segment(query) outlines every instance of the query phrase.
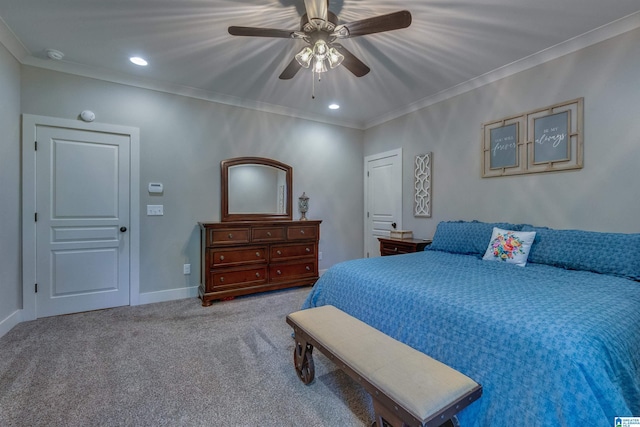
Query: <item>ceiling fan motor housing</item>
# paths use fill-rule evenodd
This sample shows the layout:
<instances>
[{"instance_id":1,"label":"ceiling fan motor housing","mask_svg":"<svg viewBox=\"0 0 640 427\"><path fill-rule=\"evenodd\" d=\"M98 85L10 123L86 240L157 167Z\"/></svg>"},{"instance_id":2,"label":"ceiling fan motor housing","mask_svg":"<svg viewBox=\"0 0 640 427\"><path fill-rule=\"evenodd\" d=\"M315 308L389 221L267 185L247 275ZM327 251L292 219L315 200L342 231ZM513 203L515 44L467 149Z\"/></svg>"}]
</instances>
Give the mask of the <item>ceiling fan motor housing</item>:
<instances>
[{"instance_id":1,"label":"ceiling fan motor housing","mask_svg":"<svg viewBox=\"0 0 640 427\"><path fill-rule=\"evenodd\" d=\"M326 23L322 18L313 18L309 19L306 13L301 17L300 26L301 31L308 34L318 30L322 30L330 33L334 30L337 25L338 21L338 17L332 11L327 11L327 19Z\"/></svg>"}]
</instances>

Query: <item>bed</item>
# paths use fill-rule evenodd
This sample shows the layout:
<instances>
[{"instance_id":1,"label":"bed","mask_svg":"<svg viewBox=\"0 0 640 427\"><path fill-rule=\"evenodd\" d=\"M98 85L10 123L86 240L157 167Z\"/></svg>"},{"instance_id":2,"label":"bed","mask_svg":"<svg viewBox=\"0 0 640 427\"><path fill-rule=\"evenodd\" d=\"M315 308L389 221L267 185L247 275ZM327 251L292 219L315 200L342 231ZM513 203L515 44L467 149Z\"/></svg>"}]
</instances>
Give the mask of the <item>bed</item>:
<instances>
[{"instance_id":1,"label":"bed","mask_svg":"<svg viewBox=\"0 0 640 427\"><path fill-rule=\"evenodd\" d=\"M576 230L561 230L504 223L473 222L442 222L438 226L431 246L419 253L347 261L333 266L315 284L302 308L331 304L393 337L460 371L483 385L483 397L457 415L461 426L545 426L612 426L616 416L640 416L640 246L640 234L600 233ZM482 259L495 228L537 233L531 243L525 266Z\"/></svg>"}]
</instances>

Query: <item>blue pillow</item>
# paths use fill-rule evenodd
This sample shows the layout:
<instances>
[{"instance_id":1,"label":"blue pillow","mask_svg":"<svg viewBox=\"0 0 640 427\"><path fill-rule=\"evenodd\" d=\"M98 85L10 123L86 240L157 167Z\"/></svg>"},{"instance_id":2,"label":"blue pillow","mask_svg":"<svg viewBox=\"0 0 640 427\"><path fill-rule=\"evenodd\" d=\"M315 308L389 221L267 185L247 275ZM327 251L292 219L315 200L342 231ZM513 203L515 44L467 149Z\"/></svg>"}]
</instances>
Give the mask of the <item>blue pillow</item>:
<instances>
[{"instance_id":1,"label":"blue pillow","mask_svg":"<svg viewBox=\"0 0 640 427\"><path fill-rule=\"evenodd\" d=\"M609 233L578 230L559 230L542 227L524 226L522 231L535 231L536 235L527 260L532 263L546 264L567 269L583 270L640 280L640 234Z\"/></svg>"},{"instance_id":2,"label":"blue pillow","mask_svg":"<svg viewBox=\"0 0 640 427\"><path fill-rule=\"evenodd\" d=\"M520 230L521 226L508 223L486 223L474 220L475 221L454 221L440 222L437 227L431 244L425 249L432 250L436 250L459 254L477 255L480 259L484 254L490 241L494 227L516 231Z\"/></svg>"}]
</instances>

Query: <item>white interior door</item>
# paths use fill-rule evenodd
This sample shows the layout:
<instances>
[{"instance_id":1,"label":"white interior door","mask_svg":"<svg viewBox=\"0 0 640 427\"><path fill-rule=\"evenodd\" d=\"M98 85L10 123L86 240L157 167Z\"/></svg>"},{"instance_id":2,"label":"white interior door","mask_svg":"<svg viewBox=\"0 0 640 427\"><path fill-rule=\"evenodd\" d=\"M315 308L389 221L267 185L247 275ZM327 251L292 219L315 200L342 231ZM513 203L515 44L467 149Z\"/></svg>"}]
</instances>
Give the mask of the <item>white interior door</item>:
<instances>
[{"instance_id":1,"label":"white interior door","mask_svg":"<svg viewBox=\"0 0 640 427\"><path fill-rule=\"evenodd\" d=\"M402 153L401 149L400 149L365 157L365 232L364 257L380 256L378 237L388 237L391 229L402 229Z\"/></svg>"},{"instance_id":2,"label":"white interior door","mask_svg":"<svg viewBox=\"0 0 640 427\"><path fill-rule=\"evenodd\" d=\"M36 125L36 139L37 143L35 176L36 206L36 316L41 317L120 306L129 304L129 268L130 258L129 231L130 139L129 135L41 125Z\"/></svg>"}]
</instances>

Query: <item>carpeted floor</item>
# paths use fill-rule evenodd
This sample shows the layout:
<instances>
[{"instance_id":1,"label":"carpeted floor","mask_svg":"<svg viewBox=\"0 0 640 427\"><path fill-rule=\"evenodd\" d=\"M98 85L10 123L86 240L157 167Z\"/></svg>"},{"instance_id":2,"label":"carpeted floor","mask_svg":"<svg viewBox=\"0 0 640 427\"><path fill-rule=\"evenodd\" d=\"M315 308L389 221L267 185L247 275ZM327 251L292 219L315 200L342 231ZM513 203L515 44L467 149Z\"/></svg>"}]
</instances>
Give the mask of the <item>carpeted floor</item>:
<instances>
[{"instance_id":1,"label":"carpeted floor","mask_svg":"<svg viewBox=\"0 0 640 427\"><path fill-rule=\"evenodd\" d=\"M243 297L202 308L198 299L191 299L60 316L21 323L0 339L0 426L366 426L374 420L369 396L365 391L318 352L314 352L317 379L306 387L297 377L292 364L293 340L284 316L298 309L311 288L307 287Z\"/></svg>"}]
</instances>

